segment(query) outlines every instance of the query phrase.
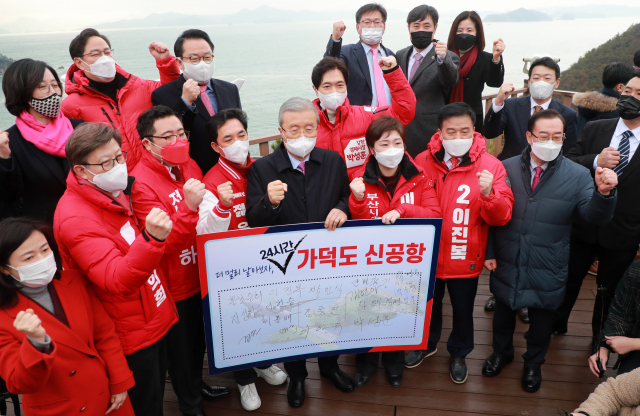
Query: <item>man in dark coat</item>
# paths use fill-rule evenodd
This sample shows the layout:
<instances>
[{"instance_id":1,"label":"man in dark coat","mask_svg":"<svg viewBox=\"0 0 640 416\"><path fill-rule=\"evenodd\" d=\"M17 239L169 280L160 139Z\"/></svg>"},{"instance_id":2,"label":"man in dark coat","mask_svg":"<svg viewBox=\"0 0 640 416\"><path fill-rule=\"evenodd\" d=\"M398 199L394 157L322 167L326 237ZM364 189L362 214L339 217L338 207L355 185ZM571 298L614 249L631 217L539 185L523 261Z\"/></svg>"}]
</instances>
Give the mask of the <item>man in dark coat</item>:
<instances>
[{"instance_id":1,"label":"man in dark coat","mask_svg":"<svg viewBox=\"0 0 640 416\"><path fill-rule=\"evenodd\" d=\"M483 364L483 376L496 377L505 365L514 359L513 338L517 308L529 308L530 327L527 340L527 351L523 354L524 366L522 386L525 391L536 392L542 382L541 369L551 338L553 312L563 301L567 279L570 232L574 216L595 224L603 224L610 220L615 209L617 176L613 170L598 168L595 177L597 190L587 169L563 157L560 153L566 130L566 121L556 110L543 110L533 115L528 122L527 141L530 145L520 156L503 161L511 185L515 201L511 221L504 226L492 228L487 249L485 267L491 271L490 288L497 300L493 321L493 353Z\"/></svg>"},{"instance_id":2,"label":"man in dark coat","mask_svg":"<svg viewBox=\"0 0 640 416\"><path fill-rule=\"evenodd\" d=\"M345 164L341 156L333 151L315 147L319 118L316 108L311 101L297 96L286 101L281 107L279 113L279 128L284 142L271 154L254 162L250 168L246 192L247 208L246 216L250 227L258 227L316 222L324 222L326 228L332 231L344 224L349 214L348 201L350 194L349 181ZM305 359L285 362L285 368L290 378L287 396L289 404L293 407L301 407L305 397L304 379L308 376ZM344 392L352 392L355 387L354 382L337 365L338 356L325 356L317 358L321 375L331 379L337 388Z\"/></svg>"},{"instance_id":3,"label":"man in dark coat","mask_svg":"<svg viewBox=\"0 0 640 416\"><path fill-rule=\"evenodd\" d=\"M197 114L189 124L185 123L185 128L191 133L189 138L190 144L189 155L200 168L204 176L217 162L219 156L211 147L211 142L207 135L205 125L211 116L225 109L232 108L241 108L238 86L219 79L211 78L214 66L213 57L214 46L206 32L196 29L190 29L182 33L175 42L174 51L179 66L183 73L177 79L158 88L152 93L151 98L153 105L163 105L182 115L189 111Z\"/></svg>"}]
</instances>

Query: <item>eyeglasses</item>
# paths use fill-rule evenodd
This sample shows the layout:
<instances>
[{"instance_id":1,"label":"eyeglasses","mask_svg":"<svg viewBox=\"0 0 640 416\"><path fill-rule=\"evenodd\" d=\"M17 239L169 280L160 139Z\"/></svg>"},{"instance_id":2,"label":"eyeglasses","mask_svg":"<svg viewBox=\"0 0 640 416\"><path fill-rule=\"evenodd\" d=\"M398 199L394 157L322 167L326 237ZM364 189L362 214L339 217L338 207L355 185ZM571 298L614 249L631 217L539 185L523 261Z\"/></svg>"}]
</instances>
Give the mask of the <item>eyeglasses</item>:
<instances>
[{"instance_id":1,"label":"eyeglasses","mask_svg":"<svg viewBox=\"0 0 640 416\"><path fill-rule=\"evenodd\" d=\"M48 93L52 87L56 92L61 92L62 89L60 84L55 81L50 84L42 84L38 86L38 89L43 93Z\"/></svg>"},{"instance_id":2,"label":"eyeglasses","mask_svg":"<svg viewBox=\"0 0 640 416\"><path fill-rule=\"evenodd\" d=\"M83 55L84 56L89 56L94 58L98 58L104 55L108 56L112 56L114 51L113 49L107 48L101 51L97 50L90 51L90 52Z\"/></svg>"},{"instance_id":3,"label":"eyeglasses","mask_svg":"<svg viewBox=\"0 0 640 416\"><path fill-rule=\"evenodd\" d=\"M186 60L190 61L194 65L200 63L198 62L204 61L206 65L207 64L211 64L213 61L214 55L212 54L207 54L202 57L193 55L187 57L183 57L180 59L184 62Z\"/></svg>"},{"instance_id":4,"label":"eyeglasses","mask_svg":"<svg viewBox=\"0 0 640 416\"><path fill-rule=\"evenodd\" d=\"M287 133L291 136L292 139L299 138L303 135L306 137L314 137L317 133L318 128L316 127L307 127L303 129L295 128L295 127L289 130L285 130L284 128L281 128L283 132Z\"/></svg>"},{"instance_id":5,"label":"eyeglasses","mask_svg":"<svg viewBox=\"0 0 640 416\"><path fill-rule=\"evenodd\" d=\"M536 138L539 142L547 142L551 139L555 142L563 142L565 138L565 134L559 135L555 135L551 136L544 134L539 135L541 136L536 136L535 134L531 132L531 135Z\"/></svg>"},{"instance_id":6,"label":"eyeglasses","mask_svg":"<svg viewBox=\"0 0 640 416\"><path fill-rule=\"evenodd\" d=\"M88 166L101 166L104 171L106 172L110 170L114 167L116 162L119 164L123 164L126 160L126 156L127 152L123 151L122 153L117 156L113 159L110 159L104 162L96 164L92 164L86 163L83 165Z\"/></svg>"},{"instance_id":7,"label":"eyeglasses","mask_svg":"<svg viewBox=\"0 0 640 416\"><path fill-rule=\"evenodd\" d=\"M175 134L166 136L149 136L146 138L164 139L167 145L168 144L173 144L179 138L185 140L189 140L189 134L188 130L183 132L176 135Z\"/></svg>"},{"instance_id":8,"label":"eyeglasses","mask_svg":"<svg viewBox=\"0 0 640 416\"><path fill-rule=\"evenodd\" d=\"M382 26L385 22L384 21L379 19L373 20L365 19L367 20L360 21L360 26L365 27L378 27Z\"/></svg>"}]
</instances>

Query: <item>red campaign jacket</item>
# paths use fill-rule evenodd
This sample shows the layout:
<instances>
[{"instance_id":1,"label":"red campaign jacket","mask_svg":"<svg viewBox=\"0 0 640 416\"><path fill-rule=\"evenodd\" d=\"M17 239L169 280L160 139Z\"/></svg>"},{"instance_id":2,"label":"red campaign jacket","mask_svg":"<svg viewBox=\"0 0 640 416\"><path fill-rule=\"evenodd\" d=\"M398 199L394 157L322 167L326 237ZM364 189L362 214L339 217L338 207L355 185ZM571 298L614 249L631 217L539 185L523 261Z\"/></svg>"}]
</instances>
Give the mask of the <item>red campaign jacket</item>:
<instances>
[{"instance_id":1,"label":"red campaign jacket","mask_svg":"<svg viewBox=\"0 0 640 416\"><path fill-rule=\"evenodd\" d=\"M337 151L342 157L347 165L349 179L352 180L358 167L363 166L369 153L365 140L366 131L372 121L384 115L388 115L397 118L406 126L414 119L416 104L416 97L399 65L383 75L392 95L392 101L391 105L377 108L368 106L352 106L347 98L343 105L337 108L335 124L331 123L322 108L319 99L314 100L320 119L317 136L316 147Z\"/></svg>"},{"instance_id":2,"label":"red campaign jacket","mask_svg":"<svg viewBox=\"0 0 640 416\"><path fill-rule=\"evenodd\" d=\"M173 223L171 232L165 241L164 255L160 263L160 269L166 278L171 296L174 301L180 301L199 293L200 289L199 273L197 263L196 226L199 218L198 211L191 210L185 203L183 188L184 184L172 178L167 168L152 156L148 151L144 150L140 161L130 174L136 178L132 190L133 210L141 225L144 226L146 217L154 207L162 209L170 216ZM180 169L186 181L192 178L202 180L201 170L193 160L189 159Z\"/></svg>"},{"instance_id":3,"label":"red campaign jacket","mask_svg":"<svg viewBox=\"0 0 640 416\"><path fill-rule=\"evenodd\" d=\"M392 198L379 176L379 170L375 157L370 155L365 165L360 166L353 177L362 177L365 185L365 197L360 202L351 194L349 200L349 208L353 219L368 219L379 218L393 209L399 210L402 218L441 218L441 214L433 183L427 179L422 169L414 164L410 156L406 152L399 166L400 172L400 178Z\"/></svg>"},{"instance_id":4,"label":"red campaign jacket","mask_svg":"<svg viewBox=\"0 0 640 416\"><path fill-rule=\"evenodd\" d=\"M507 223L511 218L514 200L512 192L506 180L506 172L501 162L485 152L484 137L479 133L475 133L473 143L467 156L463 157L458 167L450 171L443 162L444 152L439 132L432 137L427 149L416 157L415 162L423 168L429 180L433 180L443 217L443 222L436 278L470 278L478 276L481 272L484 262L489 226L501 226ZM494 175L493 188L489 198L481 195L476 173L487 170Z\"/></svg>"},{"instance_id":5,"label":"red campaign jacket","mask_svg":"<svg viewBox=\"0 0 640 416\"><path fill-rule=\"evenodd\" d=\"M76 271L60 271L60 280L55 278L52 282L69 324L65 325L52 314L37 303L19 293L17 305L0 310L0 375L6 382L8 390L15 394L22 394L22 408L25 416L52 416L78 414L96 416L103 416L110 406L111 394L123 393L134 386L133 374L129 368L111 319L83 276ZM52 351L48 354L38 351L27 338L25 334L15 329L13 323L18 313L31 308L42 322L42 326L51 340ZM134 416L128 397L124 404L118 411L118 415Z\"/></svg>"},{"instance_id":6,"label":"red campaign jacket","mask_svg":"<svg viewBox=\"0 0 640 416\"><path fill-rule=\"evenodd\" d=\"M85 76L83 71L73 64L68 68L65 84L65 91L68 96L62 101L61 111L67 118L81 118L87 122L106 123L119 131L122 137L122 150L127 152L127 165L131 170L140 159L143 149L136 127L139 115L152 107L151 94L155 89L178 78L180 74L174 55L155 63L160 73L160 81L151 81L142 79L125 71L116 64L116 81L126 84L118 90L118 103L105 95L89 87L89 79Z\"/></svg>"},{"instance_id":7,"label":"red campaign jacket","mask_svg":"<svg viewBox=\"0 0 640 416\"><path fill-rule=\"evenodd\" d=\"M67 179L67 189L58 204L54 217L54 234L59 247L64 269L80 270L92 283L94 291L113 320L125 354L129 355L160 340L177 320L175 305L166 289L165 280L159 266L166 244L157 241L141 231L134 215L128 207L122 207L111 195L79 181L71 170Z\"/></svg>"},{"instance_id":8,"label":"red campaign jacket","mask_svg":"<svg viewBox=\"0 0 640 416\"><path fill-rule=\"evenodd\" d=\"M213 193L214 196L219 199L217 187L222 184L231 181L233 190L232 209L230 209L231 218L228 230L235 230L249 227L246 217L246 196L248 169L254 161L249 156L247 166L242 170L246 169L247 174L243 175L229 162L221 156L218 162L204 177L204 182L206 189Z\"/></svg>"}]
</instances>

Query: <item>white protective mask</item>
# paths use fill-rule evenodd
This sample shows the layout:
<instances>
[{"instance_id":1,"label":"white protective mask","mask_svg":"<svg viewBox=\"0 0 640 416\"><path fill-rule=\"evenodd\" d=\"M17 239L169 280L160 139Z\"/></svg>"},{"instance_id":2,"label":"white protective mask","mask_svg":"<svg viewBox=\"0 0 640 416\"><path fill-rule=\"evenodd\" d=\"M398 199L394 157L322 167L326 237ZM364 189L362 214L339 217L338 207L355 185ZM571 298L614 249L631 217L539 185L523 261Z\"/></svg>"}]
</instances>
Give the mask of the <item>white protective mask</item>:
<instances>
[{"instance_id":1,"label":"white protective mask","mask_svg":"<svg viewBox=\"0 0 640 416\"><path fill-rule=\"evenodd\" d=\"M87 64L86 62L82 61L90 67L90 73L100 78L105 81L110 81L114 79L116 74L116 65L115 61L111 56L103 55L92 64Z\"/></svg>"},{"instance_id":2,"label":"white protective mask","mask_svg":"<svg viewBox=\"0 0 640 416\"><path fill-rule=\"evenodd\" d=\"M325 95L319 92L318 91L318 96L323 107L326 109L334 111L339 107L343 105L347 97L347 92L344 93L334 92Z\"/></svg>"},{"instance_id":3,"label":"white protective mask","mask_svg":"<svg viewBox=\"0 0 640 416\"><path fill-rule=\"evenodd\" d=\"M376 152L375 157L377 162L386 167L392 169L398 166L403 158L404 154L404 148L398 148L394 147L386 150L382 152Z\"/></svg>"},{"instance_id":4,"label":"white protective mask","mask_svg":"<svg viewBox=\"0 0 640 416\"><path fill-rule=\"evenodd\" d=\"M455 157L459 157L463 156L468 153L473 143L473 138L468 139L459 139L447 140L441 139L446 152L451 156Z\"/></svg>"},{"instance_id":5,"label":"white protective mask","mask_svg":"<svg viewBox=\"0 0 640 416\"><path fill-rule=\"evenodd\" d=\"M298 157L306 157L314 149L316 142L316 137L312 138L308 138L304 136L296 139L286 139L285 145L288 151L292 154Z\"/></svg>"},{"instance_id":6,"label":"white protective mask","mask_svg":"<svg viewBox=\"0 0 640 416\"><path fill-rule=\"evenodd\" d=\"M20 278L20 282L24 285L32 288L46 286L51 282L57 271L57 265L53 253L50 253L48 256L40 260L25 266L13 267L7 264L7 267L18 271ZM15 276L11 275L17 280Z\"/></svg>"},{"instance_id":7,"label":"white protective mask","mask_svg":"<svg viewBox=\"0 0 640 416\"><path fill-rule=\"evenodd\" d=\"M183 61L184 68L183 72L186 74L189 79L192 79L198 83L205 83L210 81L212 77L214 72L215 66L214 62L207 64L202 60L197 64L193 64L187 61L188 62Z\"/></svg>"},{"instance_id":8,"label":"white protective mask","mask_svg":"<svg viewBox=\"0 0 640 416\"><path fill-rule=\"evenodd\" d=\"M381 42L382 36L383 36L384 28L361 28L361 39L365 44L370 45L376 45Z\"/></svg>"},{"instance_id":9,"label":"white protective mask","mask_svg":"<svg viewBox=\"0 0 640 416\"><path fill-rule=\"evenodd\" d=\"M534 142L532 145L532 151L537 157L546 162L554 161L558 156L562 148L562 143L556 143L551 140L546 141L548 142Z\"/></svg>"},{"instance_id":10,"label":"white protective mask","mask_svg":"<svg viewBox=\"0 0 640 416\"><path fill-rule=\"evenodd\" d=\"M234 143L227 147L222 149L224 157L231 162L240 165L246 162L249 151L249 141L247 140L241 141L237 139Z\"/></svg>"},{"instance_id":11,"label":"white protective mask","mask_svg":"<svg viewBox=\"0 0 640 416\"><path fill-rule=\"evenodd\" d=\"M93 181L88 181L106 191L112 193L118 192L126 189L128 182L128 175L126 163L118 164L106 173L95 174Z\"/></svg>"},{"instance_id":12,"label":"white protective mask","mask_svg":"<svg viewBox=\"0 0 640 416\"><path fill-rule=\"evenodd\" d=\"M545 100L550 97L553 92L555 84L550 84L544 81L538 81L530 84L529 88L531 96L535 99L541 100Z\"/></svg>"}]
</instances>

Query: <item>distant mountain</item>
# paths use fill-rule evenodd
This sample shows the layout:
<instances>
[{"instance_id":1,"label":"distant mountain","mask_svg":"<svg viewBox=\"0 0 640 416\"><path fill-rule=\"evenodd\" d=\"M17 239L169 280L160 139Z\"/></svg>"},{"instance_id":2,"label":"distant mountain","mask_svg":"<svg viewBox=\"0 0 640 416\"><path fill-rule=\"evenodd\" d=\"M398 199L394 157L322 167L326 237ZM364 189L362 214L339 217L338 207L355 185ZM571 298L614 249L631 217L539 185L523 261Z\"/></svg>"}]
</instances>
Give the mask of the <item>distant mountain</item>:
<instances>
[{"instance_id":1,"label":"distant mountain","mask_svg":"<svg viewBox=\"0 0 640 416\"><path fill-rule=\"evenodd\" d=\"M14 60L2 54L0 54L0 76L3 76L4 72L8 67L12 62L13 64Z\"/></svg>"},{"instance_id":2,"label":"distant mountain","mask_svg":"<svg viewBox=\"0 0 640 416\"><path fill-rule=\"evenodd\" d=\"M578 91L593 91L602 89L602 73L606 65L617 62L621 62L632 64L634 52L640 49L640 23L632 26L623 33L616 36L600 46L589 51L567 70L562 73L560 87L563 90Z\"/></svg>"},{"instance_id":3,"label":"distant mountain","mask_svg":"<svg viewBox=\"0 0 640 416\"><path fill-rule=\"evenodd\" d=\"M507 13L501 14L491 14L482 19L485 22L529 22L550 21L553 19L548 15L538 11L521 8Z\"/></svg>"},{"instance_id":4,"label":"distant mountain","mask_svg":"<svg viewBox=\"0 0 640 416\"><path fill-rule=\"evenodd\" d=\"M575 20L575 17L573 15L567 14L565 14L563 15L556 20Z\"/></svg>"},{"instance_id":5,"label":"distant mountain","mask_svg":"<svg viewBox=\"0 0 640 416\"><path fill-rule=\"evenodd\" d=\"M626 6L606 4L588 4L574 7L568 6L548 7L536 9L555 18L557 18L566 14L573 16L575 18L600 18L619 17L640 16L640 6Z\"/></svg>"},{"instance_id":6,"label":"distant mountain","mask_svg":"<svg viewBox=\"0 0 640 416\"><path fill-rule=\"evenodd\" d=\"M8 30L1 28L0 29L0 34L6 34L11 33Z\"/></svg>"},{"instance_id":7,"label":"distant mountain","mask_svg":"<svg viewBox=\"0 0 640 416\"><path fill-rule=\"evenodd\" d=\"M55 19L44 20L40 20L27 17L21 17L12 22L2 24L2 29L8 33L24 33L45 32L58 31L63 30L59 21Z\"/></svg>"}]
</instances>

